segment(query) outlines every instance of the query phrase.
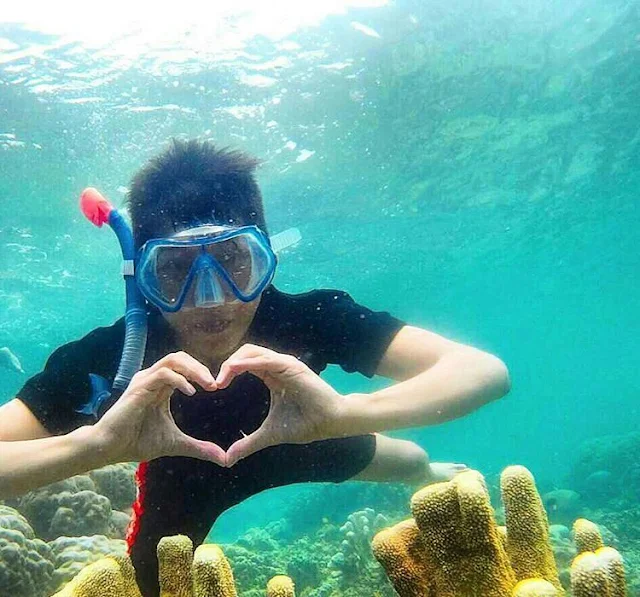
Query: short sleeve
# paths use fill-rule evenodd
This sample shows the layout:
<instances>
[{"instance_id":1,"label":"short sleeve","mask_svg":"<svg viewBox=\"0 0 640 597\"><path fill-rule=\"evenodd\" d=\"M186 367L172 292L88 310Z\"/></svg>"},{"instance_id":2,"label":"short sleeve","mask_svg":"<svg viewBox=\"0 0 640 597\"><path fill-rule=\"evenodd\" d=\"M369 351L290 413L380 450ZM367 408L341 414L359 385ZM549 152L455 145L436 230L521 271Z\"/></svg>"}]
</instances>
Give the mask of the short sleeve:
<instances>
[{"instance_id":1,"label":"short sleeve","mask_svg":"<svg viewBox=\"0 0 640 597\"><path fill-rule=\"evenodd\" d=\"M321 332L317 335L322 343L321 349L328 363L339 364L346 372L358 372L371 378L375 373L382 358L395 336L406 323L383 311L374 311L358 303L345 291L325 291L318 292L318 298L315 308L316 312L321 318L321 323L315 328Z\"/></svg>"},{"instance_id":2,"label":"short sleeve","mask_svg":"<svg viewBox=\"0 0 640 597\"><path fill-rule=\"evenodd\" d=\"M17 398L25 404L44 427L52 434L62 434L67 433L81 426L92 422L90 418L76 411L90 398L89 373L101 375L111 381L115 375L124 339L124 328L122 320L111 326L94 330L82 339L61 346L52 353L42 371L29 379L18 393Z\"/></svg>"}]
</instances>

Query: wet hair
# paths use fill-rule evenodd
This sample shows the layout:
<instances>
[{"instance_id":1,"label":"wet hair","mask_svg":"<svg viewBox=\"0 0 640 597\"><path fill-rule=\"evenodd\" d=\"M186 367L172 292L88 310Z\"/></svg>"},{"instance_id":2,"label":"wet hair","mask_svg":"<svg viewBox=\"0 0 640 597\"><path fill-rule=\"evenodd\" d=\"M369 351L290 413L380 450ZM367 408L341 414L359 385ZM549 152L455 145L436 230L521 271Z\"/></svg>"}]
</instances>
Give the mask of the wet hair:
<instances>
[{"instance_id":1,"label":"wet hair","mask_svg":"<svg viewBox=\"0 0 640 597\"><path fill-rule=\"evenodd\" d=\"M227 148L218 148L208 141L172 139L169 146L164 152L153 158L136 173L131 184L127 203L132 222L135 244L138 248L148 240L201 224L256 225L267 232L261 193L255 178L255 169L260 164L259 160L245 153Z\"/></svg>"}]
</instances>

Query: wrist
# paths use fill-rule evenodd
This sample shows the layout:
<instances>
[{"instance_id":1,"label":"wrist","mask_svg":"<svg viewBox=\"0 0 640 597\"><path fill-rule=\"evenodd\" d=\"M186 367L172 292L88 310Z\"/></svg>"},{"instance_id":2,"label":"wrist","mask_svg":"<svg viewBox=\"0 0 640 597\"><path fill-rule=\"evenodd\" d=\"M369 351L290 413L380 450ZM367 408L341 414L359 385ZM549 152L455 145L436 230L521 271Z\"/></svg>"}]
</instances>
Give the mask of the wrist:
<instances>
[{"instance_id":1,"label":"wrist","mask_svg":"<svg viewBox=\"0 0 640 597\"><path fill-rule=\"evenodd\" d=\"M77 451L81 452L92 469L119 462L118 456L116 452L116 448L117 442L110 442L97 424L92 426L86 426L80 427L71 432L68 436Z\"/></svg>"},{"instance_id":2,"label":"wrist","mask_svg":"<svg viewBox=\"0 0 640 597\"><path fill-rule=\"evenodd\" d=\"M335 437L343 437L359 435L376 432L377 430L372 428L372 423L368 418L368 410L367 406L370 395L359 393L350 393L342 397L338 416L335 423Z\"/></svg>"}]
</instances>

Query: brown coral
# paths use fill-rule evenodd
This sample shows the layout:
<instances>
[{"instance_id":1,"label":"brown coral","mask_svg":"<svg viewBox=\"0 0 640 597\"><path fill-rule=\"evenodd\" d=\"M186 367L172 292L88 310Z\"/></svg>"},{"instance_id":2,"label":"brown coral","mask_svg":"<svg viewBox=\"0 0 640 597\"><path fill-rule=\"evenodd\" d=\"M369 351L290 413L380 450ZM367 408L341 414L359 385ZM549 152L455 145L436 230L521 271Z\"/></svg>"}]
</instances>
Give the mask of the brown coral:
<instances>
[{"instance_id":1,"label":"brown coral","mask_svg":"<svg viewBox=\"0 0 640 597\"><path fill-rule=\"evenodd\" d=\"M610 585L606 568L594 552L584 552L577 556L574 561L571 568L571 584L574 597L613 597L611 591Z\"/></svg>"},{"instance_id":2,"label":"brown coral","mask_svg":"<svg viewBox=\"0 0 640 597\"><path fill-rule=\"evenodd\" d=\"M513 593L513 597L556 597L560 594L554 585L543 579L536 578L520 581L516 586Z\"/></svg>"},{"instance_id":3,"label":"brown coral","mask_svg":"<svg viewBox=\"0 0 640 597\"><path fill-rule=\"evenodd\" d=\"M295 597L295 588L293 580L289 577L284 575L279 575L270 579L267 585L267 597Z\"/></svg>"},{"instance_id":4,"label":"brown coral","mask_svg":"<svg viewBox=\"0 0 640 597\"><path fill-rule=\"evenodd\" d=\"M230 566L220 547L212 544L200 545L196 550L193 563L193 579L194 597L237 597L233 574Z\"/></svg>"},{"instance_id":5,"label":"brown coral","mask_svg":"<svg viewBox=\"0 0 640 597\"><path fill-rule=\"evenodd\" d=\"M541 578L553 584L560 595L564 594L559 578L549 538L549 528L548 519L531 473L524 466L509 466L501 474L501 491L505 512L507 532L507 552L516 577L520 581L533 578Z\"/></svg>"},{"instance_id":6,"label":"brown coral","mask_svg":"<svg viewBox=\"0 0 640 597\"><path fill-rule=\"evenodd\" d=\"M193 544L189 537L181 535L162 538L158 544L157 551L159 570L160 597L192 597L192 580L191 573L193 557Z\"/></svg>"},{"instance_id":7,"label":"brown coral","mask_svg":"<svg viewBox=\"0 0 640 597\"><path fill-rule=\"evenodd\" d=\"M433 578L434 566L429 564L420 532L414 519L410 519L401 522L392 527L379 532L374 538L372 544L372 550L376 558L385 570L396 591L400 597L435 597L435 590Z\"/></svg>"},{"instance_id":8,"label":"brown coral","mask_svg":"<svg viewBox=\"0 0 640 597\"><path fill-rule=\"evenodd\" d=\"M488 493L482 477L477 471L465 471L449 482L435 484L418 491L413 497L411 503L412 512L423 538L427 556L434 564L434 577L437 596L442 597L458 597L462 595L481 595L485 597L503 597L510 594L515 584L515 579L495 523Z\"/></svg>"},{"instance_id":9,"label":"brown coral","mask_svg":"<svg viewBox=\"0 0 640 597\"><path fill-rule=\"evenodd\" d=\"M61 591L53 597L122 597L126 595L125 590L125 582L119 564L112 558L104 558L84 568L62 591Z\"/></svg>"},{"instance_id":10,"label":"brown coral","mask_svg":"<svg viewBox=\"0 0 640 597\"><path fill-rule=\"evenodd\" d=\"M578 554L591 551L594 552L603 547L603 540L598 526L592 522L586 519L579 519L574 522L573 527L574 538L578 552Z\"/></svg>"}]
</instances>

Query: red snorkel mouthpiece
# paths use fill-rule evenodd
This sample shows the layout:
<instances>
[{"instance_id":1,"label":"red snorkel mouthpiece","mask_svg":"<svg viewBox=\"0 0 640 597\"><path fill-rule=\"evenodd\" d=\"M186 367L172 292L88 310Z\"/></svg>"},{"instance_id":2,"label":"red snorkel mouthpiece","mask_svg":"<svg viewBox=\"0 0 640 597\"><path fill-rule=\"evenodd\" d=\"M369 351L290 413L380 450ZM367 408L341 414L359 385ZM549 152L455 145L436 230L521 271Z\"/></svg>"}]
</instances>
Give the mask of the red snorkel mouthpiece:
<instances>
[{"instance_id":1,"label":"red snorkel mouthpiece","mask_svg":"<svg viewBox=\"0 0 640 597\"><path fill-rule=\"evenodd\" d=\"M103 224L108 223L111 212L114 208L109 202L98 190L92 187L88 187L83 192L80 198L80 207L86 218L98 227L102 227Z\"/></svg>"}]
</instances>

